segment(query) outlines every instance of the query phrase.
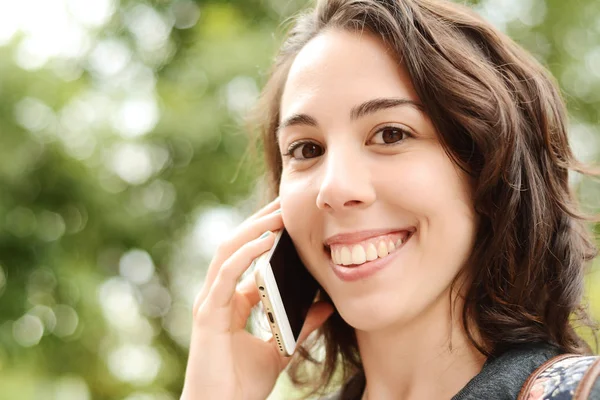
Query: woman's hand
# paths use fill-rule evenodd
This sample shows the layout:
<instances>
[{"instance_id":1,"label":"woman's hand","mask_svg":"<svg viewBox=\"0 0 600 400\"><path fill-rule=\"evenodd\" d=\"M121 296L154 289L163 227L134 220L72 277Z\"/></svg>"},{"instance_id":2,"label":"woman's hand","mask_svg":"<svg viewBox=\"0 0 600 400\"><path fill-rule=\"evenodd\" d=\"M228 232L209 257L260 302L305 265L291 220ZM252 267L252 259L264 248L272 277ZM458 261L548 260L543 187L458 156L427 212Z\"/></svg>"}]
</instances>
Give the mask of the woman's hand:
<instances>
[{"instance_id":1,"label":"woman's hand","mask_svg":"<svg viewBox=\"0 0 600 400\"><path fill-rule=\"evenodd\" d=\"M205 282L194 303L193 312L193 325L189 357L181 400L264 400L272 390L278 377L291 358L280 356L273 338L265 342L244 330L252 308L259 302L259 294L252 275L236 286L238 280L254 259L270 249L274 242L274 233L262 238L263 232L283 229L282 213L273 213L280 208L278 198L245 221L230 238L220 245L209 267ZM329 303L315 303L311 308L299 339L300 343L326 320L334 309Z\"/></svg>"}]
</instances>

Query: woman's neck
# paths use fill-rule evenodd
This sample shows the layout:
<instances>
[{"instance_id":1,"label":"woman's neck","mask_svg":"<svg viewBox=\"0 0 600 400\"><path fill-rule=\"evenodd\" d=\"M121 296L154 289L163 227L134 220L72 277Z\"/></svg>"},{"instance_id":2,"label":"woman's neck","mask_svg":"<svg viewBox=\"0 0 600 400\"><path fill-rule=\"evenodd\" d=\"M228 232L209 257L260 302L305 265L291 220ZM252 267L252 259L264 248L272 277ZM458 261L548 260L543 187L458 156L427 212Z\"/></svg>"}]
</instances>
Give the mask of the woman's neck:
<instances>
[{"instance_id":1,"label":"woman's neck","mask_svg":"<svg viewBox=\"0 0 600 400\"><path fill-rule=\"evenodd\" d=\"M454 313L455 319L450 324L449 300L440 301L411 321L406 321L400 326L395 326L377 331L356 331L357 339L366 379L367 393L362 398L383 400L390 399L416 400L425 399L450 399L476 375L480 372L486 359L470 342L462 327L462 323L460 319L462 303L457 301ZM439 297L447 299L448 295Z\"/></svg>"}]
</instances>

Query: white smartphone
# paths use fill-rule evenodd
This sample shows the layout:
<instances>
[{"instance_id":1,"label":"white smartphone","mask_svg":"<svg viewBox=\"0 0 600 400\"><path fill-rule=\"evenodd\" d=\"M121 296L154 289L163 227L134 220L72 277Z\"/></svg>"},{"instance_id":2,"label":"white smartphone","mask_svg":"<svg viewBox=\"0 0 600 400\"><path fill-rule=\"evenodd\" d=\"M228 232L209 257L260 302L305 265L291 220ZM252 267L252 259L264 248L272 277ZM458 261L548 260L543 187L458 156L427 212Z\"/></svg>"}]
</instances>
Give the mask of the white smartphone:
<instances>
[{"instance_id":1,"label":"white smartphone","mask_svg":"<svg viewBox=\"0 0 600 400\"><path fill-rule=\"evenodd\" d=\"M295 351L298 339L309 309L313 302L319 289L319 285L303 264L287 231L284 229L277 232L273 247L267 252L255 259L255 278L259 291L260 297L272 332L280 353L285 356L291 356Z\"/></svg>"}]
</instances>

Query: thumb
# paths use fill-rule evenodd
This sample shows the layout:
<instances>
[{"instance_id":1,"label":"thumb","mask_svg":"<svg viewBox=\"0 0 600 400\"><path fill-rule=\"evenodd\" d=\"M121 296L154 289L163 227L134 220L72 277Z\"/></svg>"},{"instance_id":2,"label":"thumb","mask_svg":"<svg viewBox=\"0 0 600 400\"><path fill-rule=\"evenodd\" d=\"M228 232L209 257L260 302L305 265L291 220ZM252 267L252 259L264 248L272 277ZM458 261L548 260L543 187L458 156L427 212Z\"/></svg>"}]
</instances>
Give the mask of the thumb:
<instances>
[{"instance_id":1,"label":"thumb","mask_svg":"<svg viewBox=\"0 0 600 400\"><path fill-rule=\"evenodd\" d=\"M304 325L299 336L298 344L302 344L307 337L315 330L319 328L331 315L334 311L333 305L328 302L324 301L319 301L311 305Z\"/></svg>"}]
</instances>

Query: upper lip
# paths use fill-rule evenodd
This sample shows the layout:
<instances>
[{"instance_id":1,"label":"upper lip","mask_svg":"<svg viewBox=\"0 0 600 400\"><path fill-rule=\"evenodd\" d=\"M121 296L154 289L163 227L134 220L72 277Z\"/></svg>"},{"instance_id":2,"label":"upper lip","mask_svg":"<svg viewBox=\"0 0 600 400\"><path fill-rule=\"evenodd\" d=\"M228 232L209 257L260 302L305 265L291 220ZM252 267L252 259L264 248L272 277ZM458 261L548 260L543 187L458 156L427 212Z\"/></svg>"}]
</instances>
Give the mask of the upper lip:
<instances>
[{"instance_id":1,"label":"upper lip","mask_svg":"<svg viewBox=\"0 0 600 400\"><path fill-rule=\"evenodd\" d=\"M333 244L351 244L358 243L367 239L395 232L405 231L414 232L416 227L409 226L411 227L399 228L383 229L369 230L359 231L344 233L337 234L329 237L323 242L325 246L330 246Z\"/></svg>"}]
</instances>

